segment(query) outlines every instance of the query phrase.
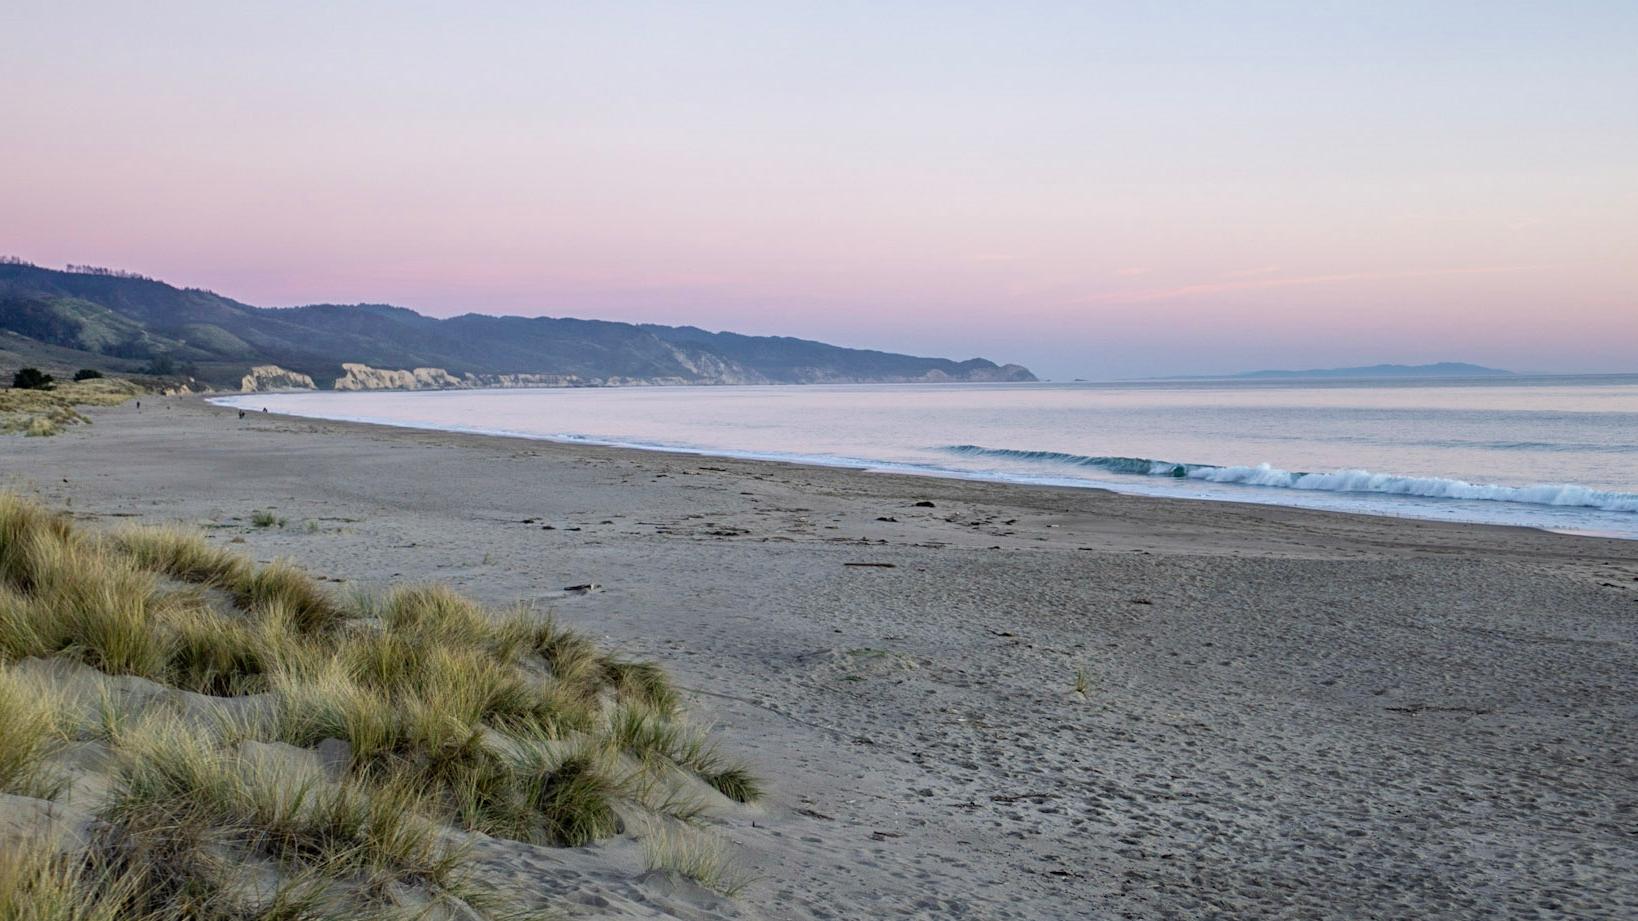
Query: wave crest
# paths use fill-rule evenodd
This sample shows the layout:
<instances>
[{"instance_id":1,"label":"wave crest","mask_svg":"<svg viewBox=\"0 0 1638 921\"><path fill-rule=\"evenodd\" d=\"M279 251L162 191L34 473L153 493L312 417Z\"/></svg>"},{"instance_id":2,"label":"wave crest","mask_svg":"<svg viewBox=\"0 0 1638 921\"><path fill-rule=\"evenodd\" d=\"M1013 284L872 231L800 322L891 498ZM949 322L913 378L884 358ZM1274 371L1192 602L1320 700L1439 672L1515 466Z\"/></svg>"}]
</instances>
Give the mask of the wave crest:
<instances>
[{"instance_id":1,"label":"wave crest","mask_svg":"<svg viewBox=\"0 0 1638 921\"><path fill-rule=\"evenodd\" d=\"M1059 452L990 448L974 445L952 445L943 449L952 454L1077 467L1090 467L1123 474L1194 479L1209 482L1273 488L1411 496L1415 497L1491 501L1569 507L1580 507L1616 512L1638 512L1638 494L1605 491L1575 484L1541 484L1518 486L1472 483L1455 479L1407 476L1353 469L1318 472L1287 471L1265 463L1254 466L1221 466L1132 457L1079 455Z\"/></svg>"}]
</instances>

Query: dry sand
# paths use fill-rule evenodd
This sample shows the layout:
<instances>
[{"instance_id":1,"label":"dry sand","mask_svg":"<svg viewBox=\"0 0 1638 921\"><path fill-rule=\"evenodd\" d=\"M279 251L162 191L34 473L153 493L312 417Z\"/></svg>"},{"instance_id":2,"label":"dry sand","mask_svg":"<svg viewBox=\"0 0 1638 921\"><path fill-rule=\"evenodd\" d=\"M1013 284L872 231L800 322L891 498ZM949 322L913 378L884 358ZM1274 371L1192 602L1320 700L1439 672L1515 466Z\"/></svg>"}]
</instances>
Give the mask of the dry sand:
<instances>
[{"instance_id":1,"label":"dry sand","mask_svg":"<svg viewBox=\"0 0 1638 921\"><path fill-rule=\"evenodd\" d=\"M51 439L0 438L0 487L23 488L92 521L192 521L266 559L285 555L349 585L441 579L484 601L534 600L626 651L662 660L773 787L767 805L724 826L758 880L738 901L741 915L772 918L1638 918L1638 542L1046 488L975 483L294 420L159 398L91 413L96 423ZM608 851L496 850L485 872L601 892L578 912L711 917L726 910L632 871L618 841ZM285 528L251 528L250 513L264 507L287 519ZM564 595L564 587L586 582L605 590Z\"/></svg>"}]
</instances>

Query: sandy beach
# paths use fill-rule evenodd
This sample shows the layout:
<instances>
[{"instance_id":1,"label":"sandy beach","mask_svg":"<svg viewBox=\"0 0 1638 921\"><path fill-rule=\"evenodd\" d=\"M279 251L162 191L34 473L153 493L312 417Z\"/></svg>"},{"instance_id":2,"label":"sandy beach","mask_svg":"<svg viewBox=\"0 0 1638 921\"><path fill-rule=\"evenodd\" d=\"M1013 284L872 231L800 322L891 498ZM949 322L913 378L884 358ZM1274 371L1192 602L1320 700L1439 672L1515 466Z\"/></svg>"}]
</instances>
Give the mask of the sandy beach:
<instances>
[{"instance_id":1,"label":"sandy beach","mask_svg":"<svg viewBox=\"0 0 1638 921\"><path fill-rule=\"evenodd\" d=\"M36 496L90 524L190 522L264 560L289 557L345 589L435 579L487 603L533 602L623 651L662 662L692 694L690 703L770 785L768 801L722 827L757 880L733 905L696 902L610 857L540 849L526 864L497 859L491 872L560 883L589 916L819 918L1633 918L1638 908L1638 543L1513 529L1124 496L1094 490L1025 487L308 421L221 409L190 397L88 411L94 422L52 438L0 437L0 487ZM285 526L253 528L256 509L273 509Z\"/></svg>"}]
</instances>

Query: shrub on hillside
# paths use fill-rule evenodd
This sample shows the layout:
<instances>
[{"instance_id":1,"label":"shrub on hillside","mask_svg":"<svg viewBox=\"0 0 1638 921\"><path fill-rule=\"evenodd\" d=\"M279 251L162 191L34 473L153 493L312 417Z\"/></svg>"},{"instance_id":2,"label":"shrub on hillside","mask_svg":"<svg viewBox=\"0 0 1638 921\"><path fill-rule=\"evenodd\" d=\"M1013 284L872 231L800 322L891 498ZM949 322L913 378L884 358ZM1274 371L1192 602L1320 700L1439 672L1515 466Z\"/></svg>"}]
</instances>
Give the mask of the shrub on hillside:
<instances>
[{"instance_id":1,"label":"shrub on hillside","mask_svg":"<svg viewBox=\"0 0 1638 921\"><path fill-rule=\"evenodd\" d=\"M73 376L73 381L81 381L104 378L103 375L99 370L88 368L81 368Z\"/></svg>"},{"instance_id":2,"label":"shrub on hillside","mask_svg":"<svg viewBox=\"0 0 1638 921\"><path fill-rule=\"evenodd\" d=\"M48 390L52 388L54 380L52 375L44 373L35 368L23 368L14 373L12 387L19 389Z\"/></svg>"}]
</instances>

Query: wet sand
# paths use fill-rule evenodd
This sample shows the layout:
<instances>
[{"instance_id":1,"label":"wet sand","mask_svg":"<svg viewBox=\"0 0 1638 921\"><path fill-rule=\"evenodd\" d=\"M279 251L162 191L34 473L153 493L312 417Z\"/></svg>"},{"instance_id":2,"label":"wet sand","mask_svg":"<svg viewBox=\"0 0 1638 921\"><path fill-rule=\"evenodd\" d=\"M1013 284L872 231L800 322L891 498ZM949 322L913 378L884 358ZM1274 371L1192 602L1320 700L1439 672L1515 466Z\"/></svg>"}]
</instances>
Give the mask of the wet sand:
<instances>
[{"instance_id":1,"label":"wet sand","mask_svg":"<svg viewBox=\"0 0 1638 921\"><path fill-rule=\"evenodd\" d=\"M442 580L486 602L532 601L629 652L661 660L773 789L766 806L723 827L759 879L738 901L745 916L776 918L1630 918L1638 909L1638 543L1488 527L950 480L298 420L220 409L190 397L91 411L95 424L52 438L0 437L0 486L33 493L91 522L190 521L264 559L287 556L349 588L406 580ZM657 881L634 876L615 889L641 914L675 910ZM541 850L496 872L549 874L557 852ZM253 528L254 509L274 509L285 527Z\"/></svg>"}]
</instances>

